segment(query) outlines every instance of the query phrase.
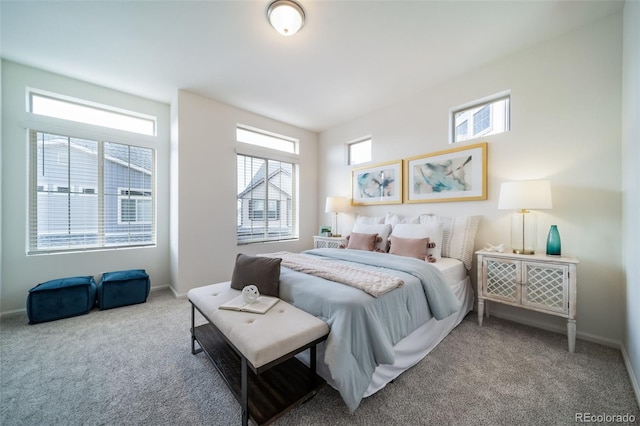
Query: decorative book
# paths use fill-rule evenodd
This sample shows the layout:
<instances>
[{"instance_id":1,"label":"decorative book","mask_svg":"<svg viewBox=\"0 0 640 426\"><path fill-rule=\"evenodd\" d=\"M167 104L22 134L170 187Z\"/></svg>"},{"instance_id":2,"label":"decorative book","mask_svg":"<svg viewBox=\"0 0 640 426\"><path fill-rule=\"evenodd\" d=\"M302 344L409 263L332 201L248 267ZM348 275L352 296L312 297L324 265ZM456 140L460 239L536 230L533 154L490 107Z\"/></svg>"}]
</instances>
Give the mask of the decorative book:
<instances>
[{"instance_id":1,"label":"decorative book","mask_svg":"<svg viewBox=\"0 0 640 426\"><path fill-rule=\"evenodd\" d=\"M219 306L219 309L233 310L236 311L263 314L269 311L281 299L274 297L260 295L255 302L249 303L245 302L243 296L241 294Z\"/></svg>"}]
</instances>

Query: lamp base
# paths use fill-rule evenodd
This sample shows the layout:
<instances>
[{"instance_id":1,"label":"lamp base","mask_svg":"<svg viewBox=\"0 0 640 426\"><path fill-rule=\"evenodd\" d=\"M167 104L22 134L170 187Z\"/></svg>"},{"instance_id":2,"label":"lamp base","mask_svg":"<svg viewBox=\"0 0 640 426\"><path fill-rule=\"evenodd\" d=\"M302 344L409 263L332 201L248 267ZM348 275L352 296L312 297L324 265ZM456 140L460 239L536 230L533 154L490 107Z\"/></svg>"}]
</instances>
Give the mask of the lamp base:
<instances>
[{"instance_id":1,"label":"lamp base","mask_svg":"<svg viewBox=\"0 0 640 426\"><path fill-rule=\"evenodd\" d=\"M535 254L535 251L533 250L517 249L513 249L513 253L520 254L529 255L531 255Z\"/></svg>"}]
</instances>

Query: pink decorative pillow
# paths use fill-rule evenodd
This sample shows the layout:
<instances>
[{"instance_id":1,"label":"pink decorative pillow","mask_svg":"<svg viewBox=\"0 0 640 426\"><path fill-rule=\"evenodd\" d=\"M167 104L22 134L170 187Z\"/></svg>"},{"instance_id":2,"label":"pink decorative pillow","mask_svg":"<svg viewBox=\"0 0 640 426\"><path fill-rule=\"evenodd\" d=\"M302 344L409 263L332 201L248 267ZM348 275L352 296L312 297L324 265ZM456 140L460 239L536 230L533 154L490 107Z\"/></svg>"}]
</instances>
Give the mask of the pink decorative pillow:
<instances>
[{"instance_id":1,"label":"pink decorative pillow","mask_svg":"<svg viewBox=\"0 0 640 426\"><path fill-rule=\"evenodd\" d=\"M390 237L390 249L389 253L402 256L412 257L430 262L435 262L435 259L427 253L427 250L431 244L429 238L402 238L392 235Z\"/></svg>"},{"instance_id":2,"label":"pink decorative pillow","mask_svg":"<svg viewBox=\"0 0 640 426\"><path fill-rule=\"evenodd\" d=\"M356 233L352 232L348 237L348 242L347 249L353 249L358 250L373 251L379 234L368 234Z\"/></svg>"}]
</instances>

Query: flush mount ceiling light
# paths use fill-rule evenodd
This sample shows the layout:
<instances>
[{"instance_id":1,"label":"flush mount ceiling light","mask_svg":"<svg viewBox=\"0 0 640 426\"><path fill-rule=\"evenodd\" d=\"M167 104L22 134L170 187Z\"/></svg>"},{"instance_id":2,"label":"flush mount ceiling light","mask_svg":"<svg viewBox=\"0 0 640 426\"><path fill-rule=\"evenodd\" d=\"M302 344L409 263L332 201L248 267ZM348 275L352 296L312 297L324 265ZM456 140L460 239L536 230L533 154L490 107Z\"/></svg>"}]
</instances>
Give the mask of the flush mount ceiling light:
<instances>
[{"instance_id":1,"label":"flush mount ceiling light","mask_svg":"<svg viewBox=\"0 0 640 426\"><path fill-rule=\"evenodd\" d=\"M277 0L271 3L267 11L267 14L269 21L276 31L285 36L290 36L296 33L303 26L305 17L304 11L300 5L294 1L290 0Z\"/></svg>"}]
</instances>

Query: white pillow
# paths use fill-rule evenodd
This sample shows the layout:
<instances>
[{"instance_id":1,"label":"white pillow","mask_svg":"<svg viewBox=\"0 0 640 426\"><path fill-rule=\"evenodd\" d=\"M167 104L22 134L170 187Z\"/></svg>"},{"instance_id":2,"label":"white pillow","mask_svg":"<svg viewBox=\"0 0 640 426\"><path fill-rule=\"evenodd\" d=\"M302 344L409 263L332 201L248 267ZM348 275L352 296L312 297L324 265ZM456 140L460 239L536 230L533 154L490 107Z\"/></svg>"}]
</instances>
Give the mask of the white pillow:
<instances>
[{"instance_id":1,"label":"white pillow","mask_svg":"<svg viewBox=\"0 0 640 426\"><path fill-rule=\"evenodd\" d=\"M430 242L435 243L435 248L428 248L427 253L432 255L437 260L441 259L442 255L443 233L441 224L436 221L431 221L430 223L420 224L397 224L393 229L392 235L401 238L429 238Z\"/></svg>"},{"instance_id":2,"label":"white pillow","mask_svg":"<svg viewBox=\"0 0 640 426\"><path fill-rule=\"evenodd\" d=\"M475 237L480 220L480 216L441 217L430 215L420 215L420 223L432 223L435 221L442 225L443 233L442 256L458 259L464 263L467 270L471 269L473 258Z\"/></svg>"},{"instance_id":3,"label":"white pillow","mask_svg":"<svg viewBox=\"0 0 640 426\"><path fill-rule=\"evenodd\" d=\"M360 224L383 224L384 222L384 217L373 217L358 215L356 215L355 223Z\"/></svg>"},{"instance_id":4,"label":"white pillow","mask_svg":"<svg viewBox=\"0 0 640 426\"><path fill-rule=\"evenodd\" d=\"M384 224L391 224L393 228L397 224L419 224L419 216L401 216L394 213L387 213L384 219Z\"/></svg>"},{"instance_id":5,"label":"white pillow","mask_svg":"<svg viewBox=\"0 0 640 426\"><path fill-rule=\"evenodd\" d=\"M374 249L376 251L387 252L388 246L388 239L392 229L391 225L387 224L373 224L355 223L352 232L357 233L368 234L372 234L377 233L381 237L381 241L377 242Z\"/></svg>"}]
</instances>

